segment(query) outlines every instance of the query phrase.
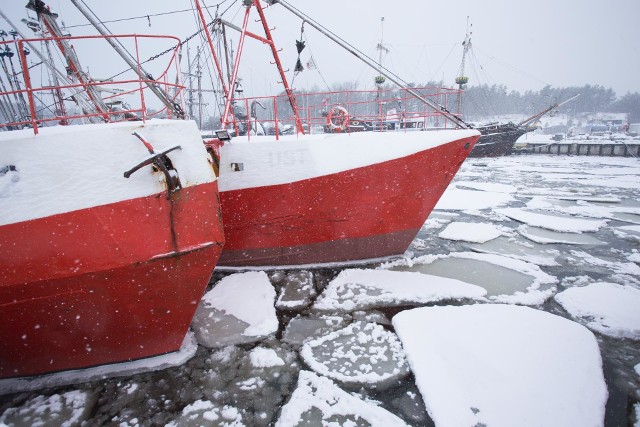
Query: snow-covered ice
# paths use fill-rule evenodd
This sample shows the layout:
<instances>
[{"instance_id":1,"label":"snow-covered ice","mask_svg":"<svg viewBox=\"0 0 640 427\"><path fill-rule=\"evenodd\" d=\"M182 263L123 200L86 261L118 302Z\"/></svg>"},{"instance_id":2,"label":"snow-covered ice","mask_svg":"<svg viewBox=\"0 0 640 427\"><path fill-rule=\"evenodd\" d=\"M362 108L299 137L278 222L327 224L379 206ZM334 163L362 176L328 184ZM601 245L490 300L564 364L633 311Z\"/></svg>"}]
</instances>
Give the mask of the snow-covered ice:
<instances>
[{"instance_id":1,"label":"snow-covered ice","mask_svg":"<svg viewBox=\"0 0 640 427\"><path fill-rule=\"evenodd\" d=\"M625 286L612 283L598 282L581 287L572 287L556 295L555 299L575 318L593 330L609 336L639 340L640 336L640 289L630 286Z\"/></svg>"},{"instance_id":2,"label":"snow-covered ice","mask_svg":"<svg viewBox=\"0 0 640 427\"><path fill-rule=\"evenodd\" d=\"M576 218L572 216L558 214L546 213L516 208L505 208L497 210L497 212L515 220L530 225L548 229L553 231L578 233L591 231L592 232L596 231L607 224L607 220L596 220L584 218Z\"/></svg>"},{"instance_id":3,"label":"snow-covered ice","mask_svg":"<svg viewBox=\"0 0 640 427\"><path fill-rule=\"evenodd\" d=\"M316 372L350 386L357 386L366 385L380 389L386 388L394 384L409 373L403 349L395 334L384 329L381 325L363 322L355 322L348 326L317 339L306 341L300 353L306 364Z\"/></svg>"},{"instance_id":4,"label":"snow-covered ice","mask_svg":"<svg viewBox=\"0 0 640 427\"><path fill-rule=\"evenodd\" d=\"M430 415L438 427L455 426L595 426L603 425L608 392L602 372L602 362L597 342L592 333L585 328L569 320L527 307L478 304L464 307L424 307L401 312L393 318L393 323L407 353L407 357Z\"/></svg>"},{"instance_id":5,"label":"snow-covered ice","mask_svg":"<svg viewBox=\"0 0 640 427\"><path fill-rule=\"evenodd\" d=\"M192 328L200 344L209 347L214 347L258 341L276 332L278 328L278 321L274 304L276 293L265 272L259 271L233 274L222 279L208 292L204 295L192 322Z\"/></svg>"}]
</instances>

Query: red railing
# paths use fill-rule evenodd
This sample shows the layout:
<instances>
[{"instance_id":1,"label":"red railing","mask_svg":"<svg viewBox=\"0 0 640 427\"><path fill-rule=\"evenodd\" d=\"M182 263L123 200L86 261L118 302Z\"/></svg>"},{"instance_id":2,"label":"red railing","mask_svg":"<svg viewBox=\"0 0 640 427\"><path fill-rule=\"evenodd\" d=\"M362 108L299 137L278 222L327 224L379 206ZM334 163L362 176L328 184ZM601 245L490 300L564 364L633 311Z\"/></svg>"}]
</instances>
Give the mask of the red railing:
<instances>
[{"instance_id":1,"label":"red railing","mask_svg":"<svg viewBox=\"0 0 640 427\"><path fill-rule=\"evenodd\" d=\"M178 58L179 39L172 36L126 34L107 36L83 36L49 37L0 41L0 49L15 47L18 53L20 70L13 73L6 73L0 88L0 112L4 117L4 122L0 124L0 129L9 130L31 127L36 135L38 128L56 123L63 125L79 119L93 121L110 122L133 120L142 120L161 115L171 116L171 112L163 105L156 111L151 113L147 110L146 99L150 85L163 88L165 92L170 93L170 101L181 105L185 104L182 95L185 86L180 84L180 73ZM34 86L31 72L35 65L29 65L25 53L29 51L33 52L37 44L52 42L59 47L61 41L92 41L100 39L115 39L133 44L139 73L128 71L121 73L130 76L119 80L112 79L99 81L75 77L69 70L68 64L60 64L60 59L53 65L67 70L67 76L57 74L58 80L66 80L65 84ZM166 66L160 67L158 77L146 76L142 79L143 74L140 59L140 43L142 39L153 40L169 40L174 48L168 50L169 55ZM44 67L53 56L41 53L42 63L37 65ZM113 94L95 99L95 93L107 91ZM106 110L94 106L99 104L106 105ZM105 45L100 49L111 49ZM102 53L94 51L93 56ZM55 73L51 68L46 72ZM135 103L139 107L130 107ZM55 106L55 112L49 107Z\"/></svg>"},{"instance_id":2,"label":"red railing","mask_svg":"<svg viewBox=\"0 0 640 427\"><path fill-rule=\"evenodd\" d=\"M446 119L441 111L436 111L403 89L359 90L325 92L293 93L305 134L370 131L403 131L426 130L452 127L452 123ZM286 93L276 96L265 97L235 98L234 118L233 129L237 129L240 136L269 134L277 136L288 133L295 133L296 121ZM433 87L410 88L425 98L447 109L451 106L456 106L460 90L440 87ZM450 111L455 115L460 116L460 111Z\"/></svg>"}]
</instances>

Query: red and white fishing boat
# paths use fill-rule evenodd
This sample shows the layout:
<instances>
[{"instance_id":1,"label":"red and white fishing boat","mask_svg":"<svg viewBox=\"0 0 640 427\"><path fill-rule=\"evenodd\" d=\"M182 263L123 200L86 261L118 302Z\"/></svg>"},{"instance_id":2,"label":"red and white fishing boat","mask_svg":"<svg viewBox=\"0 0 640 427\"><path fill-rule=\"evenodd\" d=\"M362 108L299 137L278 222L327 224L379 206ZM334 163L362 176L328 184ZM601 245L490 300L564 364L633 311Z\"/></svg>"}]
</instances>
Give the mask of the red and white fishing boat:
<instances>
[{"instance_id":1,"label":"red and white fishing boat","mask_svg":"<svg viewBox=\"0 0 640 427\"><path fill-rule=\"evenodd\" d=\"M0 132L0 199L3 205L0 227L0 380L134 360L179 350L221 251L224 242L216 176L195 122L183 120L149 120L143 108L116 112L113 108L101 109L108 102L92 98L99 87L129 87L128 96L144 94L149 84L157 88L167 82L164 75L156 79L141 78L95 83L77 68L57 77L68 80L56 86L35 87L25 54L29 48L32 54L46 41L68 53L71 45L87 38L52 37L5 42L0 47L16 48L23 79L12 91L0 93L4 106L17 95L24 98L30 116L5 121ZM44 104L34 101L52 93L64 93L54 114L45 117L37 109ZM69 92L85 112L71 114ZM120 39L137 45L146 36L124 36ZM57 122L68 123L91 120L103 123L51 126ZM38 53L45 62L49 55ZM65 103L68 113L60 114Z\"/></svg>"},{"instance_id":2,"label":"red and white fishing boat","mask_svg":"<svg viewBox=\"0 0 640 427\"><path fill-rule=\"evenodd\" d=\"M382 105L392 101L379 91L372 98L360 93L295 94L288 85L260 0L246 1L242 28L220 19L216 23L218 29L230 28L240 32L236 57L228 80L223 74L207 26L203 24L226 99L222 121L245 138L237 137L224 145L211 138L206 144L217 149L220 159L220 193L226 240L219 267L294 266L360 262L404 253L480 136L478 130L458 129L464 122L431 100L433 95L441 102L456 91L404 88L394 93L392 99L403 104L396 111L396 124L389 124L389 111L382 115ZM233 98L244 41L247 37L258 40L271 48L285 91L284 96L245 99ZM251 9L258 11L263 36L247 29ZM261 105L269 119L259 121L257 117L255 105ZM307 16L300 16L304 22L323 32L323 28ZM367 63L371 62L350 45L349 51ZM272 132L257 129L268 121ZM286 126L294 135L280 135ZM276 1L281 5L299 14L285 2ZM368 123L370 131L356 132L364 129L361 123ZM204 16L197 0L196 5L204 23ZM326 34L337 43L343 43L331 34ZM217 38L225 37L226 31L220 31ZM390 81L398 82L397 76L389 76ZM358 120L351 116L359 109ZM257 136L270 132L275 136ZM371 107L367 113L367 101Z\"/></svg>"}]
</instances>

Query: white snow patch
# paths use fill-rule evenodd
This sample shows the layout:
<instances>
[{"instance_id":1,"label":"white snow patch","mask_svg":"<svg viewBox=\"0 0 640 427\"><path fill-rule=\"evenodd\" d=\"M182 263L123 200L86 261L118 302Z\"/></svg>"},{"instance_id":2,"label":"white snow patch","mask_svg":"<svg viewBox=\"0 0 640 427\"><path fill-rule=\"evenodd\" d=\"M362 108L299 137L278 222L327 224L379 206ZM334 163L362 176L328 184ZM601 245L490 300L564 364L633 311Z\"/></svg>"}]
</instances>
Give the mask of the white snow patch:
<instances>
[{"instance_id":1,"label":"white snow patch","mask_svg":"<svg viewBox=\"0 0 640 427\"><path fill-rule=\"evenodd\" d=\"M590 331L578 324L561 317L527 307L504 305L477 305L457 307L425 307L401 312L393 318L393 323L404 347L418 386L430 416L438 427L483 425L495 427L506 426L603 426L607 391L602 371L602 364L598 343Z\"/></svg>"},{"instance_id":2,"label":"white snow patch","mask_svg":"<svg viewBox=\"0 0 640 427\"><path fill-rule=\"evenodd\" d=\"M266 368L278 366L284 366L285 362L278 356L275 350L262 347L257 347L252 350L249 355L251 363L254 367L259 368Z\"/></svg>"},{"instance_id":3,"label":"white snow patch","mask_svg":"<svg viewBox=\"0 0 640 427\"><path fill-rule=\"evenodd\" d=\"M636 340L640 339L640 295L640 290L632 286L603 282L598 282L582 287L573 287L556 295L555 299L575 318L584 323L588 327L593 330L612 337L628 338Z\"/></svg>"},{"instance_id":4,"label":"white snow patch","mask_svg":"<svg viewBox=\"0 0 640 427\"><path fill-rule=\"evenodd\" d=\"M89 397L87 392L77 390L73 390L62 394L56 394L46 397L41 395L31 399L17 408L8 408L0 417L0 426L12 426L19 425L40 426L55 425L69 427L81 424L84 419Z\"/></svg>"}]
</instances>

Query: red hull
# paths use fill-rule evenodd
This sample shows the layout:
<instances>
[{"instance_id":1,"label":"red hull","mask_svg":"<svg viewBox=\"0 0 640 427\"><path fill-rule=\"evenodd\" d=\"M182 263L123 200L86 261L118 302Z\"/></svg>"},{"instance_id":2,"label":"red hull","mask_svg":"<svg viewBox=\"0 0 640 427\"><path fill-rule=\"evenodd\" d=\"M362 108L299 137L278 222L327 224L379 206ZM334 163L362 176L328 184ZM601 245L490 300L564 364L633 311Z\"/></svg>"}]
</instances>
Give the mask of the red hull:
<instances>
[{"instance_id":1,"label":"red hull","mask_svg":"<svg viewBox=\"0 0 640 427\"><path fill-rule=\"evenodd\" d=\"M0 378L32 375L131 360L174 351L179 348L220 254L223 241L216 182L181 189L168 199L164 193L8 225L0 227L0 331Z\"/></svg>"},{"instance_id":2,"label":"red hull","mask_svg":"<svg viewBox=\"0 0 640 427\"><path fill-rule=\"evenodd\" d=\"M402 254L413 240L479 137L470 137L432 148L401 158L341 172L285 184L220 192L226 243L218 265L235 267L246 266L270 266L315 264L356 261Z\"/></svg>"}]
</instances>

